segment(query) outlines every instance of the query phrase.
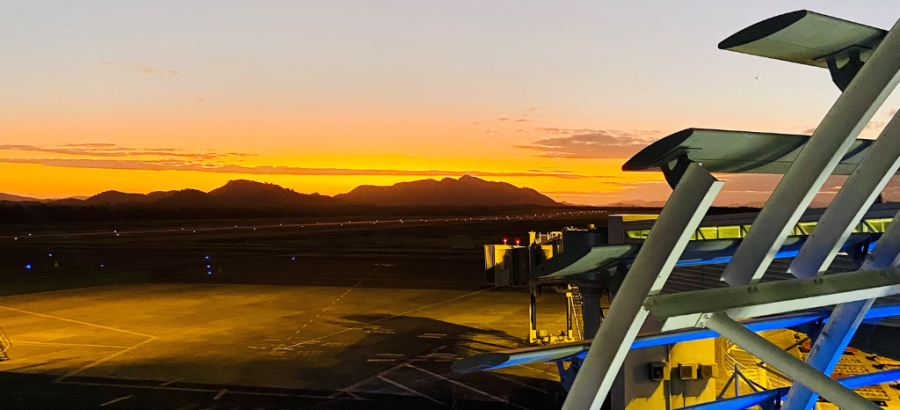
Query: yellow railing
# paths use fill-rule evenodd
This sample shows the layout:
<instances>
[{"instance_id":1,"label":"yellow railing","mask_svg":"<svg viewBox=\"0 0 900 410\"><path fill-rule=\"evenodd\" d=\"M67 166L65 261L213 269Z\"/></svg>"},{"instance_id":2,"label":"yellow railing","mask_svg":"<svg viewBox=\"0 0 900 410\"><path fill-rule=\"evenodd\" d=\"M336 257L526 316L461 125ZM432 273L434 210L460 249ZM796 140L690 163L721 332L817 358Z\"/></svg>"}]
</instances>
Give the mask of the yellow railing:
<instances>
[{"instance_id":1,"label":"yellow railing","mask_svg":"<svg viewBox=\"0 0 900 410\"><path fill-rule=\"evenodd\" d=\"M726 226L717 226L701 227L697 229L691 237L692 240L735 239L744 238L752 225L728 225ZM892 218L878 218L865 220L858 224L853 231L855 233L883 233L892 220ZM818 222L800 222L792 229L791 236L806 236L811 234L817 223ZM626 230L627 237L633 239L645 239L649 236L650 230L647 229L643 230Z\"/></svg>"}]
</instances>

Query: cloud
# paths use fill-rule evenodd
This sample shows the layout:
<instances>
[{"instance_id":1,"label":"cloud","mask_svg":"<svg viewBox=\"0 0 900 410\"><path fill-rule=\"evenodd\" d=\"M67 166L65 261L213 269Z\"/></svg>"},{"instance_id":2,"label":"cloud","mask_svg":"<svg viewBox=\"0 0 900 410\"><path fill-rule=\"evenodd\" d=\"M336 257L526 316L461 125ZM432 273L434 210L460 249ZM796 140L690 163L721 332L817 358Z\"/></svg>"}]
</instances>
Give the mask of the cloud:
<instances>
[{"instance_id":1,"label":"cloud","mask_svg":"<svg viewBox=\"0 0 900 410\"><path fill-rule=\"evenodd\" d=\"M42 159L22 158L0 158L1 163L32 164L57 167L126 170L169 171L193 171L217 173L257 174L302 175L341 176L411 176L428 177L439 176L443 177L468 175L482 177L548 177L566 179L605 178L616 178L607 176L592 176L575 174L567 171L535 172L497 172L475 171L419 170L363 169L331 168L307 168L287 166L247 166L231 164L212 165L195 163L176 159L155 161L141 160L87 159L68 159L46 158Z\"/></svg>"},{"instance_id":2,"label":"cloud","mask_svg":"<svg viewBox=\"0 0 900 410\"><path fill-rule=\"evenodd\" d=\"M515 122L528 122L529 120L525 118L522 118L515 120Z\"/></svg>"},{"instance_id":3,"label":"cloud","mask_svg":"<svg viewBox=\"0 0 900 410\"><path fill-rule=\"evenodd\" d=\"M496 120L498 121L507 121L511 119L508 117L501 117Z\"/></svg>"},{"instance_id":4,"label":"cloud","mask_svg":"<svg viewBox=\"0 0 900 410\"><path fill-rule=\"evenodd\" d=\"M230 156L249 156L254 154L233 153L223 154L213 152L197 153L180 152L173 148L151 148L143 149L124 147L120 147L110 143L83 143L81 144L64 144L54 147L44 147L16 144L0 144L0 151L40 152L57 154L96 157L125 157L148 156L182 158L199 161L218 159Z\"/></svg>"},{"instance_id":5,"label":"cloud","mask_svg":"<svg viewBox=\"0 0 900 410\"><path fill-rule=\"evenodd\" d=\"M516 147L544 152L541 156L555 158L628 158L652 141L624 131L610 130L586 130L590 133L579 133L565 137L551 138L535 141L528 145L516 145ZM554 132L562 132L554 128ZM584 130L569 130L573 131L586 131Z\"/></svg>"},{"instance_id":6,"label":"cloud","mask_svg":"<svg viewBox=\"0 0 900 410\"><path fill-rule=\"evenodd\" d=\"M101 60L100 64L101 63L103 65L112 65L112 63L108 61L104 60Z\"/></svg>"},{"instance_id":7,"label":"cloud","mask_svg":"<svg viewBox=\"0 0 900 410\"><path fill-rule=\"evenodd\" d=\"M202 103L206 100L204 98L200 97L196 97L195 100L200 103Z\"/></svg>"},{"instance_id":8,"label":"cloud","mask_svg":"<svg viewBox=\"0 0 900 410\"><path fill-rule=\"evenodd\" d=\"M160 69L147 65L143 65L136 68L145 73L154 74L178 74L178 71L172 70Z\"/></svg>"}]
</instances>

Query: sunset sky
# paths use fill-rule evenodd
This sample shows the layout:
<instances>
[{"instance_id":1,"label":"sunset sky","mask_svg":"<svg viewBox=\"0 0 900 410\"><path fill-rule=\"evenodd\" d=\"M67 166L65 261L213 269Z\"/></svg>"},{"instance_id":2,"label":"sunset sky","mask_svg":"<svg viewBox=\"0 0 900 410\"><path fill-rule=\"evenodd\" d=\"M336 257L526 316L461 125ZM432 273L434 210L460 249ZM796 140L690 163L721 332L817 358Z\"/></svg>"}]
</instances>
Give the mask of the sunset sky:
<instances>
[{"instance_id":1,"label":"sunset sky","mask_svg":"<svg viewBox=\"0 0 900 410\"><path fill-rule=\"evenodd\" d=\"M721 51L716 43L750 24L783 12L806 9L886 29L900 17L900 3L883 1L624 2L600 1L214 1L125 1L21 1L5 5L0 24L0 192L44 198L94 194L109 189L131 192L193 188L208 190L240 178L276 183L303 193L339 194L362 184L386 185L402 181L467 174L534 188L558 200L587 204L664 200L670 191L658 173L622 173L623 161L651 141L688 127L800 133L814 129L839 94L825 70ZM775 178L722 176L727 180L719 205L763 201ZM900 104L900 94L894 92L863 136L874 138Z\"/></svg>"}]
</instances>

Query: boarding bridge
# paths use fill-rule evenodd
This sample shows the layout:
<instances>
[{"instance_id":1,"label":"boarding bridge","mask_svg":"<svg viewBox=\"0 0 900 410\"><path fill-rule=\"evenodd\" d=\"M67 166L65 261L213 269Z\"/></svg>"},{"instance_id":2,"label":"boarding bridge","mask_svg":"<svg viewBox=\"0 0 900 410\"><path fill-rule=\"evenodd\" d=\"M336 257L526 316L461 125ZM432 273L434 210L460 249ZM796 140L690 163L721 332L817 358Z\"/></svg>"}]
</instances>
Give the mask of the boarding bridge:
<instances>
[{"instance_id":1,"label":"boarding bridge","mask_svg":"<svg viewBox=\"0 0 900 410\"><path fill-rule=\"evenodd\" d=\"M596 244L596 232L563 232L562 252L531 270L533 282L576 281L586 297L584 284L601 283L613 300L602 322L589 320L589 311L599 309L598 298L584 297L585 337L593 333L593 340L483 354L462 360L453 367L462 372L543 361L555 361L568 394L563 409L749 408L805 410L816 406L818 396L843 409L879 409L883 404L855 389L900 379L900 366L844 377L833 374L859 326L898 315L900 305L883 302L900 293L900 225L889 222L898 215L870 215L886 183L900 170L900 117L894 116L876 141L857 141L858 135L900 80L900 27L887 31L804 10L780 15L750 26L718 44L720 49L828 69L833 82L843 92L812 135L802 136L693 128L668 136L644 149L625 164L625 171L661 170L674 191L662 211L647 228L617 231L614 244L608 230L605 244ZM761 211L748 223L706 226L706 212L724 183L710 173L780 173L785 175ZM788 387L749 381L735 358L727 387L749 385L754 392L738 389L731 395L709 393L708 385L718 378L710 359L722 364L713 340L757 357L768 373L778 373L791 383ZM667 293L681 269L718 263L717 286ZM832 202L814 221L804 219L813 198L831 174L850 175ZM774 342L778 329L795 329L810 338L805 355L793 354ZM785 260L784 273L791 276L771 281L771 270ZM898 332L888 333L888 348L897 349ZM847 258L852 267L838 273L833 270Z\"/></svg>"}]
</instances>

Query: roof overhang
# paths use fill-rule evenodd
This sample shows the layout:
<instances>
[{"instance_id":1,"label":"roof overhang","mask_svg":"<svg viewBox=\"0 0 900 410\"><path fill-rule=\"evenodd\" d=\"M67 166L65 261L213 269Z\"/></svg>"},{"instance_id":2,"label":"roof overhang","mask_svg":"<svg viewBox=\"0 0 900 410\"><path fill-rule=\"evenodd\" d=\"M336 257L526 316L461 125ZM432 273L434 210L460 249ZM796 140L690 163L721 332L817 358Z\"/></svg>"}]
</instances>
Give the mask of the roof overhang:
<instances>
[{"instance_id":1,"label":"roof overhang","mask_svg":"<svg viewBox=\"0 0 900 410\"><path fill-rule=\"evenodd\" d=\"M650 171L672 169L671 163L681 158L699 163L711 173L745 173L784 174L791 166L809 139L810 135L784 134L708 129L689 128L667 136L646 147L629 159L621 168L625 171ZM873 140L857 139L835 169L834 175L848 175L854 170L873 142Z\"/></svg>"},{"instance_id":2,"label":"roof overhang","mask_svg":"<svg viewBox=\"0 0 900 410\"><path fill-rule=\"evenodd\" d=\"M832 58L840 65L845 64L852 49L859 52L860 60L866 61L888 32L884 30L805 10L798 10L767 19L752 25L736 33L719 43L718 47L721 49L817 67L827 68L827 59Z\"/></svg>"}]
</instances>

